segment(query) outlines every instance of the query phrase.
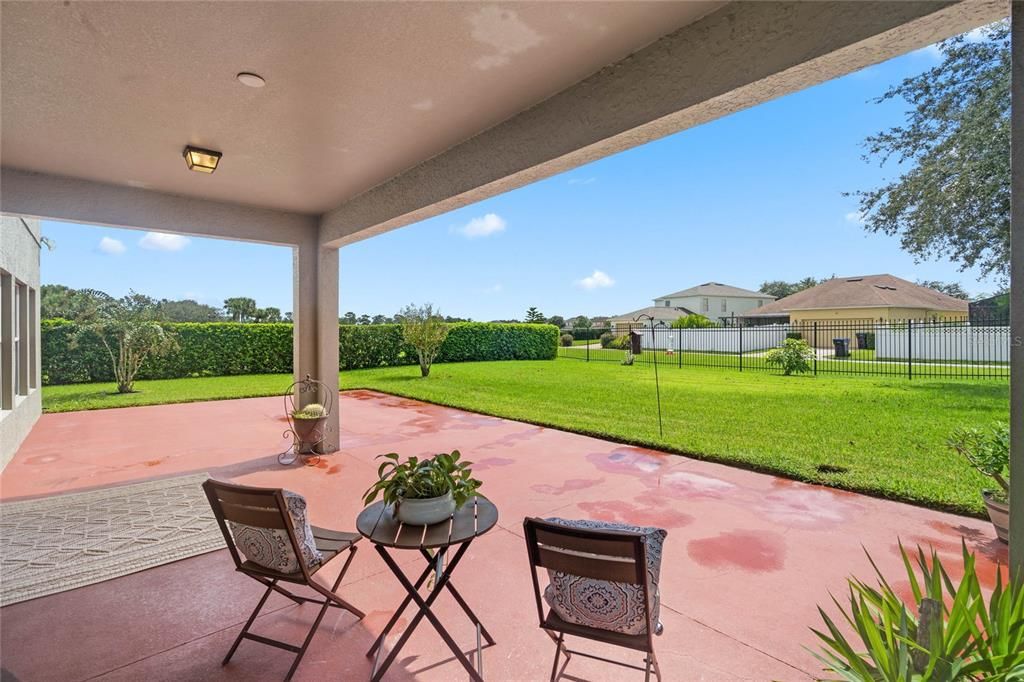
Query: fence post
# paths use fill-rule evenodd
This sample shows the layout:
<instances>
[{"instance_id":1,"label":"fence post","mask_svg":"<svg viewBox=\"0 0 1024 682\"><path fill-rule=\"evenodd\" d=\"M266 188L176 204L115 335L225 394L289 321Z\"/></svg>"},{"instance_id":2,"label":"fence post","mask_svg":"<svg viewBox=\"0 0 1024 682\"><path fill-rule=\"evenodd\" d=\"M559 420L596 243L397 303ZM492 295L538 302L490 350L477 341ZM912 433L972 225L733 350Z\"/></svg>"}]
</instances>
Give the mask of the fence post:
<instances>
[{"instance_id":1,"label":"fence post","mask_svg":"<svg viewBox=\"0 0 1024 682\"><path fill-rule=\"evenodd\" d=\"M913 323L913 319L907 319L907 331L908 329L907 342L908 364L907 369L908 375L908 379L912 379L912 356L913 342L912 337Z\"/></svg>"},{"instance_id":2,"label":"fence post","mask_svg":"<svg viewBox=\"0 0 1024 682\"><path fill-rule=\"evenodd\" d=\"M813 375L817 377L818 351L817 353L818 326L818 322L814 320L813 325L813 345L812 350L814 351L813 370Z\"/></svg>"},{"instance_id":3,"label":"fence post","mask_svg":"<svg viewBox=\"0 0 1024 682\"><path fill-rule=\"evenodd\" d=\"M682 342L681 344L683 328L677 328L677 346L678 364L678 368L681 369L682 365Z\"/></svg>"},{"instance_id":4,"label":"fence post","mask_svg":"<svg viewBox=\"0 0 1024 682\"><path fill-rule=\"evenodd\" d=\"M742 331L743 327L742 322L738 325L739 361L739 371L742 372L743 370L743 347L742 343L743 337Z\"/></svg>"},{"instance_id":5,"label":"fence post","mask_svg":"<svg viewBox=\"0 0 1024 682\"><path fill-rule=\"evenodd\" d=\"M586 361L589 362L590 350L590 336L589 331L585 332L586 340L585 346L586 352Z\"/></svg>"}]
</instances>

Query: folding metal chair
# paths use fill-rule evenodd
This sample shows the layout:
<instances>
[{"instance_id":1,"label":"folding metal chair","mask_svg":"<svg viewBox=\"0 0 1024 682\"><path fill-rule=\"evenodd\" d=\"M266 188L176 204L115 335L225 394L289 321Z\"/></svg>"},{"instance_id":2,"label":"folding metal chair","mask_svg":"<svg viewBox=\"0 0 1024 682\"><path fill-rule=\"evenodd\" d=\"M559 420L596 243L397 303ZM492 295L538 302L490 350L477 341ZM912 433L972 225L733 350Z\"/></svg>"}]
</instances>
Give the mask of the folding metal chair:
<instances>
[{"instance_id":1,"label":"folding metal chair","mask_svg":"<svg viewBox=\"0 0 1024 682\"><path fill-rule=\"evenodd\" d=\"M238 571L265 585L267 589L221 663L227 665L243 638L292 652L296 657L285 678L286 682L291 679L329 607L342 608L362 619L365 614L340 597L336 593L354 557L360 534L335 531L312 526L316 547L323 557L323 562L312 568L307 567L288 510L283 490L234 485L207 479L203 486L217 521ZM322 605L301 646L253 634L249 630L272 591L279 593L300 605L308 602ZM228 521L258 528L285 530L300 569L293 573L282 573L254 563L241 556L227 525ZM332 559L347 551L347 558L330 591L312 578ZM284 582L307 586L322 595L323 599L300 596L282 587L278 582Z\"/></svg>"},{"instance_id":2,"label":"folding metal chair","mask_svg":"<svg viewBox=\"0 0 1024 682\"><path fill-rule=\"evenodd\" d=\"M647 549L642 535L624 531L575 528L534 518L525 518L524 527L540 625L557 646L551 674L551 682L561 677L573 654L645 672L645 681L649 682L652 670L660 682L661 676L653 645L653 636L661 631L651 612L650 580L647 568ZM629 634L567 622L550 609L545 613L538 573L539 568L589 579L639 585L642 589L646 629L643 634ZM645 652L644 667L570 649L565 645L565 634ZM565 661L559 670L559 661L564 653Z\"/></svg>"}]
</instances>

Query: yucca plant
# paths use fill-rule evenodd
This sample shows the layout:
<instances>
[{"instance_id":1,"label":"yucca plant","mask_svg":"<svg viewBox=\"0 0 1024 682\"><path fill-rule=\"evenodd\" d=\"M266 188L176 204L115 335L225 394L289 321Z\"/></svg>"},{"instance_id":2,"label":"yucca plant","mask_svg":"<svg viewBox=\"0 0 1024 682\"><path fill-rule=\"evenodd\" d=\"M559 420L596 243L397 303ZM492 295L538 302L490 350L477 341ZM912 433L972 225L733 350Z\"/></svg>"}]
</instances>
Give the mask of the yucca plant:
<instances>
[{"instance_id":1,"label":"yucca plant","mask_svg":"<svg viewBox=\"0 0 1024 682\"><path fill-rule=\"evenodd\" d=\"M975 568L975 556L963 546L964 576L957 585L953 583L934 549L929 556L918 546L915 569L910 557L901 544L900 550L913 598L913 605L909 606L897 595L869 555L869 559L878 579L878 586L874 587L856 578L849 578L849 610L832 597L849 628L840 627L819 607L827 632L811 629L824 644L821 651L814 654L838 680L864 682L939 682L961 680L1024 682L1024 582L1019 575L1004 585L1002 570L997 568L996 586L986 603Z\"/></svg>"}]
</instances>

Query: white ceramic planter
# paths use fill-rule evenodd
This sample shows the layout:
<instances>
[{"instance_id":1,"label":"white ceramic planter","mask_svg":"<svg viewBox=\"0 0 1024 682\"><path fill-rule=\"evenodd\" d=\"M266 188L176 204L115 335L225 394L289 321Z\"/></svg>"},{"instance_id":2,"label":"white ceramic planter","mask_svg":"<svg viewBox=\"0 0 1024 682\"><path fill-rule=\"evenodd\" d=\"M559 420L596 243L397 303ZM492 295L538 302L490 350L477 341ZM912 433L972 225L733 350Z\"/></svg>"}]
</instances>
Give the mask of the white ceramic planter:
<instances>
[{"instance_id":1,"label":"white ceramic planter","mask_svg":"<svg viewBox=\"0 0 1024 682\"><path fill-rule=\"evenodd\" d=\"M992 491L985 490L982 494L990 519L993 524L998 538L1004 542L1009 542L1009 508L1008 504L1000 502L992 498Z\"/></svg>"},{"instance_id":2,"label":"white ceramic planter","mask_svg":"<svg viewBox=\"0 0 1024 682\"><path fill-rule=\"evenodd\" d=\"M451 491L446 496L423 499L405 499L398 505L396 515L398 520L408 525L429 525L446 520L455 512L456 506Z\"/></svg>"}]
</instances>

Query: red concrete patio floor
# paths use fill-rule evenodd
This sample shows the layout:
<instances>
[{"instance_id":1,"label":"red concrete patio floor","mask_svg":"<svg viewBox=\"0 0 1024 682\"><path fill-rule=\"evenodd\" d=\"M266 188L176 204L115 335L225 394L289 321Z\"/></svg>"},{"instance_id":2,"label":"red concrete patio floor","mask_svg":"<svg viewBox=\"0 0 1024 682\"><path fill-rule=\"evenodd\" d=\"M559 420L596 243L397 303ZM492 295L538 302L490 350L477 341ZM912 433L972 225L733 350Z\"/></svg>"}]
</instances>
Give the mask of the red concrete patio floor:
<instances>
[{"instance_id":1,"label":"red concrete patio floor","mask_svg":"<svg viewBox=\"0 0 1024 682\"><path fill-rule=\"evenodd\" d=\"M666 680L809 679L821 668L804 647L815 645L807 626L818 625L816 604L827 604L829 590L841 594L848 574L871 575L861 545L900 583L897 543L933 545L945 558L957 559L962 536L977 553L988 581L1007 554L985 522L538 427L358 390L342 396L343 450L314 467L279 466L274 455L283 446L280 399L256 399L44 415L0 479L0 498L6 501L196 472L253 485L283 486L309 498L313 524L353 529L362 492L375 477L374 456L388 451L420 455L457 448L474 461L485 492L500 508L499 526L474 544L453 579L498 641L483 654L488 680L546 680L554 651L538 627L520 525L525 515L599 518L668 528L661 584L664 633L656 642ZM280 680L292 661L288 653L245 641L228 667L219 662L260 594L259 585L235 572L226 551L222 550L105 582L0 609L3 679L26 680ZM295 679L368 679L370 663L363 655L402 596L397 581L365 542L340 592L369 615L359 622L349 615L329 612ZM395 680L465 679L465 675L428 624L419 628L387 676ZM275 595L255 631L299 641L317 608L297 606ZM641 678L641 674L576 657L567 670L568 679L609 680ZM468 652L474 644L474 631L447 594L438 599L438 613ZM420 568L420 558L405 553L406 568ZM623 652L597 646L598 653L621 657Z\"/></svg>"}]
</instances>

